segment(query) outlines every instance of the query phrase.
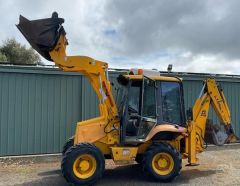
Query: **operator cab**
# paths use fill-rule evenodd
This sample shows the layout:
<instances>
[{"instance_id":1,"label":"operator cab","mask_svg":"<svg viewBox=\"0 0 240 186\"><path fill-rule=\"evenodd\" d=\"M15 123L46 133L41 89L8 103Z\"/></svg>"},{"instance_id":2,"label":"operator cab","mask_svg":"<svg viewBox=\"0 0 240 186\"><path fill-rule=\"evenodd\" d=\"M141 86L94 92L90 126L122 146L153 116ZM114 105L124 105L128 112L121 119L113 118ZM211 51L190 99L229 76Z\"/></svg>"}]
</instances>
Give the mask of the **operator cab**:
<instances>
[{"instance_id":1,"label":"operator cab","mask_svg":"<svg viewBox=\"0 0 240 186\"><path fill-rule=\"evenodd\" d=\"M123 94L122 92L122 100L118 107L121 124L121 137L120 141L123 143L136 143L143 142L149 133L155 126L163 124L167 124L183 126L186 124L184 109L182 83L180 79L176 78L160 76L161 75L156 76L134 75L126 75L124 76L119 76L119 80L125 89Z\"/></svg>"}]
</instances>

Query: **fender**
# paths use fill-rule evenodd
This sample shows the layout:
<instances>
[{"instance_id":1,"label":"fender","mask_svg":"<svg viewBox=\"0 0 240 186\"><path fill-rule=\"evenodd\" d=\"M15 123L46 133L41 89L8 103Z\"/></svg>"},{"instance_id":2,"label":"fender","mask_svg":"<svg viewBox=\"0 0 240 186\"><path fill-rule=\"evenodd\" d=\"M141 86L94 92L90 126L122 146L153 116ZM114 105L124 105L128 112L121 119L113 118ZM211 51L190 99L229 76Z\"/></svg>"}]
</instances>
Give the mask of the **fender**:
<instances>
[{"instance_id":1,"label":"fender","mask_svg":"<svg viewBox=\"0 0 240 186\"><path fill-rule=\"evenodd\" d=\"M186 133L187 131L188 130L184 127L178 126L180 125L166 124L160 124L158 125L152 129L148 135L145 140L145 142L151 140L154 135L160 132L165 131L180 133Z\"/></svg>"}]
</instances>

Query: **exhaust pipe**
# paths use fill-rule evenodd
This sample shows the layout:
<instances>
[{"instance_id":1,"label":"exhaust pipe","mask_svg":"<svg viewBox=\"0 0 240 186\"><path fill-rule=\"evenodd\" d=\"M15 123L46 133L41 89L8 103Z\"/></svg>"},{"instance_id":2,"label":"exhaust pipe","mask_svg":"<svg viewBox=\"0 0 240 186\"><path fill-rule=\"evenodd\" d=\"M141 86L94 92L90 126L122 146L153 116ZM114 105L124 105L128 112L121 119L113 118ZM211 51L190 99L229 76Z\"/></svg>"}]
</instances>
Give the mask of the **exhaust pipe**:
<instances>
[{"instance_id":1,"label":"exhaust pipe","mask_svg":"<svg viewBox=\"0 0 240 186\"><path fill-rule=\"evenodd\" d=\"M66 33L62 25L64 23L64 19L62 18L58 18L58 16L57 12L53 12L52 16L53 17L44 19L32 20L31 21L21 15L20 14L19 20L19 24L16 25L17 27L30 44L38 53L46 59L50 61L53 61L48 53L54 49L59 39L59 37L63 34L65 37Z\"/></svg>"}]
</instances>

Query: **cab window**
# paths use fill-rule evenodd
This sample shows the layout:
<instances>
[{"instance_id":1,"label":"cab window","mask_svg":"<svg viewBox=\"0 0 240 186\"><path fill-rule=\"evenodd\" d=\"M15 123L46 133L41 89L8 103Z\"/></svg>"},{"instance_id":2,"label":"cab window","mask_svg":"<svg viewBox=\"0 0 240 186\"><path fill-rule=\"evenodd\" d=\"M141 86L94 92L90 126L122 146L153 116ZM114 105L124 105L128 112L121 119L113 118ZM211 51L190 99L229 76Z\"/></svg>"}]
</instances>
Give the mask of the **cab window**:
<instances>
[{"instance_id":1,"label":"cab window","mask_svg":"<svg viewBox=\"0 0 240 186\"><path fill-rule=\"evenodd\" d=\"M180 84L176 82L162 82L161 85L161 95L162 109L163 121L166 122L178 124L181 124L182 120L181 115L181 99Z\"/></svg>"},{"instance_id":2,"label":"cab window","mask_svg":"<svg viewBox=\"0 0 240 186\"><path fill-rule=\"evenodd\" d=\"M155 89L155 82L151 80L147 79L144 79L144 86L143 103L143 107L142 116L144 117L151 118L155 119L156 117L156 106Z\"/></svg>"},{"instance_id":3,"label":"cab window","mask_svg":"<svg viewBox=\"0 0 240 186\"><path fill-rule=\"evenodd\" d=\"M141 87L142 83L141 81L132 81L131 88L130 86L129 93L129 106L128 106L132 113L133 112L134 112L139 114L140 110L141 91Z\"/></svg>"}]
</instances>

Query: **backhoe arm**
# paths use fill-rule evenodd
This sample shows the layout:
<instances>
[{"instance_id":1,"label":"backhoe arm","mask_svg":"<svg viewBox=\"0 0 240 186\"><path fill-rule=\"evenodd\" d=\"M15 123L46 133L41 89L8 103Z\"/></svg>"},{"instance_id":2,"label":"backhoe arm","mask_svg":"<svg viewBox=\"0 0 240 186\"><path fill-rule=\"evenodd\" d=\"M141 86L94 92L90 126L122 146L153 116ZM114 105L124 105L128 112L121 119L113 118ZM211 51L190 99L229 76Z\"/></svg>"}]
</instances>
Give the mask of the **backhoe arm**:
<instances>
[{"instance_id":1,"label":"backhoe arm","mask_svg":"<svg viewBox=\"0 0 240 186\"><path fill-rule=\"evenodd\" d=\"M197 162L196 154L202 152L204 148L204 139L206 127L206 123L209 111L210 106L211 104L218 117L221 123L225 125L225 128L229 138L235 137L231 125L231 118L229 109L228 104L223 93L222 89L218 86L214 78L210 78L206 80L205 79L203 87L200 94L193 107L192 112L192 119L188 121L188 131L189 135L186 142L187 146L187 150L189 153L189 164L192 165L196 164Z\"/></svg>"}]
</instances>

